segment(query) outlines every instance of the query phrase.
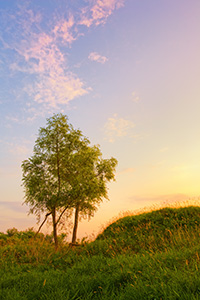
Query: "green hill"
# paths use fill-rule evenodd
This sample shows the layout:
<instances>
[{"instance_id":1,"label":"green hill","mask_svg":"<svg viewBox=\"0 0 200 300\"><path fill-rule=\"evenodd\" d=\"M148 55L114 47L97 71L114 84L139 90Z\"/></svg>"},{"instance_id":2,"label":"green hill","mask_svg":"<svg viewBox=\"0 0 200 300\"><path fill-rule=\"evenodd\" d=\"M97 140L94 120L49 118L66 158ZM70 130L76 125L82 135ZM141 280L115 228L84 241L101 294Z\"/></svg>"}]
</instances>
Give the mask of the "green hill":
<instances>
[{"instance_id":1,"label":"green hill","mask_svg":"<svg viewBox=\"0 0 200 300\"><path fill-rule=\"evenodd\" d=\"M122 250L131 250L136 253L147 251L161 251L167 248L176 247L180 247L184 242L185 246L193 239L195 243L199 236L200 214L200 207L190 206L191 207L177 208L165 208L147 213L133 216L128 216L120 219L107 227L97 238L97 240L106 240L112 245L116 245L119 251Z\"/></svg>"},{"instance_id":2,"label":"green hill","mask_svg":"<svg viewBox=\"0 0 200 300\"><path fill-rule=\"evenodd\" d=\"M63 241L61 235L59 249L55 252L51 237L40 234L34 239L34 232L30 230L21 233L15 229L8 230L7 234L0 234L0 299L24 300L55 299L64 300L99 299L106 300L110 299L121 300L141 300L145 299L158 300L178 299L183 300L200 299L200 208L192 206L178 209L166 208L138 215L124 217L111 224L92 242L83 242L77 247L71 247Z\"/></svg>"}]
</instances>

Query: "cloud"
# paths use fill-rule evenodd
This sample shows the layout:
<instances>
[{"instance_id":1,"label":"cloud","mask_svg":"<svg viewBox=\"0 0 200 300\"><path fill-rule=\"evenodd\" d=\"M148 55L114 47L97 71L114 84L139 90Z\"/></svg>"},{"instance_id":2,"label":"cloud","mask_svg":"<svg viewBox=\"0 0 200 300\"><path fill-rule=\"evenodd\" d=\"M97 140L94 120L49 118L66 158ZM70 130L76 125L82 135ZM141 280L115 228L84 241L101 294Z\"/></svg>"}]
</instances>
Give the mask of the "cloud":
<instances>
[{"instance_id":1,"label":"cloud","mask_svg":"<svg viewBox=\"0 0 200 300\"><path fill-rule=\"evenodd\" d=\"M112 143L113 142L118 138L124 137L128 135L130 130L131 129L135 126L133 122L129 120L124 119L117 116L117 114L110 118L109 117L104 127L107 140Z\"/></svg>"},{"instance_id":2,"label":"cloud","mask_svg":"<svg viewBox=\"0 0 200 300\"><path fill-rule=\"evenodd\" d=\"M71 101L88 93L92 89L86 86L85 82L70 70L68 62L68 50L77 39L83 35L83 27L97 26L105 23L107 19L114 11L124 5L125 0L91 0L90 4L73 13L69 13L65 18L63 10L60 15L54 15L46 21L45 16L40 12L35 12L30 8L31 2L26 2L17 6L13 13L6 11L1 11L1 17L2 28L6 28L5 33L0 33L0 39L4 51L13 51L13 56L8 57L7 63L10 67L9 71L11 71L9 75L22 75L21 84L25 86L20 88L20 98L24 97L27 102L27 94L29 97L28 101L33 108L43 105L43 110L51 110L51 108L57 108L61 105L66 105ZM91 52L88 58L103 64L107 61L106 57L101 55L96 52Z\"/></svg>"},{"instance_id":3,"label":"cloud","mask_svg":"<svg viewBox=\"0 0 200 300\"><path fill-rule=\"evenodd\" d=\"M103 64L108 60L105 56L102 56L96 52L91 52L88 57L91 61L95 61L100 63Z\"/></svg>"},{"instance_id":4,"label":"cloud","mask_svg":"<svg viewBox=\"0 0 200 300\"><path fill-rule=\"evenodd\" d=\"M0 140L1 148L4 148L6 152L8 152L15 156L16 157L23 157L30 153L31 149L31 141L27 140L23 138L19 140L16 140L14 137L13 141Z\"/></svg>"},{"instance_id":5,"label":"cloud","mask_svg":"<svg viewBox=\"0 0 200 300\"><path fill-rule=\"evenodd\" d=\"M34 227L36 223L35 216L28 216L28 209L26 205L22 206L22 203L18 202L14 202L8 201L9 202L1 201L0 204L0 224L1 232L6 232L8 228L9 229L14 227L18 229L19 230L24 230L27 228Z\"/></svg>"},{"instance_id":6,"label":"cloud","mask_svg":"<svg viewBox=\"0 0 200 300\"><path fill-rule=\"evenodd\" d=\"M63 43L67 43L66 42L70 45L77 39L75 38L73 28L75 24L75 21L73 15L70 15L68 19L68 20L63 19L58 22L57 23L54 28L53 31L54 34L56 38L60 38Z\"/></svg>"},{"instance_id":7,"label":"cloud","mask_svg":"<svg viewBox=\"0 0 200 300\"><path fill-rule=\"evenodd\" d=\"M6 210L11 211L17 213L24 213L28 210L27 209L24 205L23 207L21 202L7 201L8 202L4 201L0 201L0 205L1 211L4 210L4 211Z\"/></svg>"},{"instance_id":8,"label":"cloud","mask_svg":"<svg viewBox=\"0 0 200 300\"><path fill-rule=\"evenodd\" d=\"M53 74L49 76L43 76L40 81L38 80L39 81L35 84L34 93L34 100L39 103L45 103L50 105L50 106L55 108L59 104L66 104L77 97L81 96L87 93L91 89L85 89L83 86L83 82L73 74L71 73L69 73L65 75L65 74L57 76L55 75L57 74Z\"/></svg>"},{"instance_id":9,"label":"cloud","mask_svg":"<svg viewBox=\"0 0 200 300\"><path fill-rule=\"evenodd\" d=\"M73 39L71 35L67 35L67 27L66 23L60 23L54 29L51 35L45 34L47 33L34 34L31 42L28 40L20 46L15 48L27 64L23 68L19 65L15 64L11 66L12 70L21 71L36 75L34 83L27 85L29 86L23 90L28 92L29 96L34 98L37 103L43 103L48 104L53 107L55 107L60 104L66 104L70 101L89 92L89 89L84 88L83 82L73 73L67 70L66 63L66 59L57 44L57 38L62 38L63 43L64 42L72 43Z\"/></svg>"},{"instance_id":10,"label":"cloud","mask_svg":"<svg viewBox=\"0 0 200 300\"><path fill-rule=\"evenodd\" d=\"M79 23L80 24L89 27L92 25L106 24L105 23L108 17L112 14L114 10L121 8L124 4L125 0L95 0L97 1L92 1L91 5L87 7L82 9L82 17Z\"/></svg>"},{"instance_id":11,"label":"cloud","mask_svg":"<svg viewBox=\"0 0 200 300\"><path fill-rule=\"evenodd\" d=\"M68 102L89 92L90 88L86 88L82 80L76 75L69 70L67 60L66 51L63 51L70 47L73 41L77 39L76 34L74 17L71 15L66 19L55 20L53 25L48 30L43 30L41 27L41 15L34 15L33 11L22 6L14 15L9 17L14 20L11 25L12 26L16 25L16 28L12 28L12 32L14 32L11 37L11 32L3 39L8 39L4 43L4 49L14 50L15 56L12 63L10 63L10 69L13 74L28 74L32 80L21 90L28 94L31 99L35 100L35 103L45 104L45 106L55 107L61 104L67 104Z\"/></svg>"},{"instance_id":12,"label":"cloud","mask_svg":"<svg viewBox=\"0 0 200 300\"><path fill-rule=\"evenodd\" d=\"M25 155L30 152L30 151L27 146L23 145L12 145L11 143L10 147L10 151L12 154L19 155Z\"/></svg>"},{"instance_id":13,"label":"cloud","mask_svg":"<svg viewBox=\"0 0 200 300\"><path fill-rule=\"evenodd\" d=\"M53 113L53 106L52 108L52 112L49 107L46 107L45 111L41 109L39 110L38 108L31 106L33 105L29 102L26 103L26 108L24 108L24 110L26 113L25 115L21 115L18 113L14 114L10 114L6 116L6 120L9 121L5 124L6 128L12 128L13 124L11 123L15 123L23 125L27 125L27 123L31 123L32 122L38 117L43 117L44 119L46 112ZM33 87L29 85L27 85L25 89L24 87L24 91L31 96L34 94ZM30 89L33 92L31 93L30 94Z\"/></svg>"},{"instance_id":14,"label":"cloud","mask_svg":"<svg viewBox=\"0 0 200 300\"><path fill-rule=\"evenodd\" d=\"M140 97L138 96L136 92L132 92L132 101L136 103L140 101Z\"/></svg>"}]
</instances>

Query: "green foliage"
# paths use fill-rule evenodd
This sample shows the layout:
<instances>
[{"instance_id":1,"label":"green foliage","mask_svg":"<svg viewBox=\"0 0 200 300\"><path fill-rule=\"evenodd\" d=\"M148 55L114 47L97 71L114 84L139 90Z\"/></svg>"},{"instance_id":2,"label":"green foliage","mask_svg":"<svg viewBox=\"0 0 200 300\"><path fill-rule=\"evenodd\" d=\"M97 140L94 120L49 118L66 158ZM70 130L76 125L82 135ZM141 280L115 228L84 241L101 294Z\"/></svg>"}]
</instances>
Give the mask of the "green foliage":
<instances>
[{"instance_id":1,"label":"green foliage","mask_svg":"<svg viewBox=\"0 0 200 300\"><path fill-rule=\"evenodd\" d=\"M70 195L72 188L67 178L71 175L70 169L72 164L71 157L75 151L77 151L81 144L87 144L90 142L83 137L81 131L73 129L72 125L67 123L67 117L61 114L52 116L54 117L47 119L47 126L44 128L40 128L38 137L35 143L33 154L33 156L22 162L23 178L23 183L25 190L26 202L31 208L30 213L36 213L39 217L42 212L51 213L55 208L58 209L68 205L69 207L72 205Z\"/></svg>"},{"instance_id":2,"label":"green foliage","mask_svg":"<svg viewBox=\"0 0 200 300\"><path fill-rule=\"evenodd\" d=\"M18 232L10 237L7 233L15 231L10 229L6 234L0 234L0 299L86 299L114 299L118 300L134 299L138 300L145 299L175 299L200 299L200 256L199 217L200 207L189 207L177 209L164 209L135 216L125 217L112 224L93 242L83 242L79 247L71 247L63 242L61 237L57 252L48 236L40 234L33 240L28 233ZM135 239L140 246L135 250L135 240L127 238L134 230ZM145 247L149 242L149 248ZM168 236L167 232L172 232Z\"/></svg>"},{"instance_id":3,"label":"green foliage","mask_svg":"<svg viewBox=\"0 0 200 300\"><path fill-rule=\"evenodd\" d=\"M25 194L25 203L30 206L30 213L35 213L39 220L42 214L46 214L45 220L51 215L52 219L55 244L57 245L57 228L64 214L73 208L78 209L77 214L77 218L80 211L83 214L91 215L103 199L107 197L107 182L113 179L117 160L113 158L109 159L103 159L99 146L90 146L89 140L83 136L80 130L75 130L71 124L69 124L66 116L61 114L57 114L47 120L47 126L40 128L38 137L35 143L33 154L30 158L22 162L23 178L22 177Z\"/></svg>"}]
</instances>

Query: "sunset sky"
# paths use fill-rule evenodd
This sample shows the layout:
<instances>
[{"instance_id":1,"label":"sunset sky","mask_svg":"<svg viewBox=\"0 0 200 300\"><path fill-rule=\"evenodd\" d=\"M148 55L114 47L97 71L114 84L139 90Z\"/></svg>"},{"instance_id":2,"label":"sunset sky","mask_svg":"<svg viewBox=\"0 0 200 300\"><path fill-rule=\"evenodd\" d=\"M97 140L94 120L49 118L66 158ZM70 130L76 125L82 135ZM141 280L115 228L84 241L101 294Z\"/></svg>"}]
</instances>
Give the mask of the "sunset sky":
<instances>
[{"instance_id":1,"label":"sunset sky","mask_svg":"<svg viewBox=\"0 0 200 300\"><path fill-rule=\"evenodd\" d=\"M31 155L39 127L45 126L47 118L60 111L67 115L71 124L89 138L92 144L100 144L104 158L116 157L118 161L116 181L109 185L109 202L105 201L90 222L84 221L79 228L79 237L98 232L103 225L121 212L161 204L166 201L180 201L199 197L200 193L200 0L36 0L0 0L0 137L0 231L15 227L21 230L37 225L35 216L27 216L28 207L23 205L24 195L21 185L22 173L20 163Z\"/></svg>"}]
</instances>

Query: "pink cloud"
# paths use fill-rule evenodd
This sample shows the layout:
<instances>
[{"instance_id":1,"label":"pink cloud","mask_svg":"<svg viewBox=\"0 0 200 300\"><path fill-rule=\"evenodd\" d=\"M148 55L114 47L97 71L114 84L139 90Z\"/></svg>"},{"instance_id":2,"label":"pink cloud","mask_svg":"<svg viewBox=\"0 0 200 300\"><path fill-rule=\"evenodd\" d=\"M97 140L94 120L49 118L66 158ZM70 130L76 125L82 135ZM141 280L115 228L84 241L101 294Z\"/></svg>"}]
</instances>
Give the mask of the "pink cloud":
<instances>
[{"instance_id":1,"label":"pink cloud","mask_svg":"<svg viewBox=\"0 0 200 300\"><path fill-rule=\"evenodd\" d=\"M34 30L32 29L39 29L40 24L42 19L42 16L40 12L35 12L32 10L28 8L28 2L25 1L18 4L19 10L17 10L15 15L9 15L9 16L14 22L14 18L17 24L18 25L22 28L22 32L28 34Z\"/></svg>"},{"instance_id":2,"label":"pink cloud","mask_svg":"<svg viewBox=\"0 0 200 300\"><path fill-rule=\"evenodd\" d=\"M106 22L107 19L112 13L115 9L118 9L124 5L125 0L99 0L95 1L92 1L95 3L90 7L84 8L82 11L82 17L80 23L82 25L86 25L84 26L90 27L92 24L97 25L101 24Z\"/></svg>"},{"instance_id":3,"label":"pink cloud","mask_svg":"<svg viewBox=\"0 0 200 300\"><path fill-rule=\"evenodd\" d=\"M25 45L22 45L20 50L19 51L20 53L29 64L29 70L36 73L40 73L49 72L53 70L57 72L61 72L61 68L60 65L64 62L64 58L62 53L59 49L51 36L44 33L40 33L42 34L34 35L32 40L30 41L32 42L27 41Z\"/></svg>"},{"instance_id":4,"label":"pink cloud","mask_svg":"<svg viewBox=\"0 0 200 300\"><path fill-rule=\"evenodd\" d=\"M129 120L122 118L118 117L117 114L114 114L113 117L108 118L108 119L104 127L106 138L109 142L113 143L117 139L123 137L128 136L131 129L135 126L133 122Z\"/></svg>"},{"instance_id":5,"label":"pink cloud","mask_svg":"<svg viewBox=\"0 0 200 300\"><path fill-rule=\"evenodd\" d=\"M75 25L75 21L73 15L70 15L68 19L69 20L62 20L57 23L54 28L53 31L54 34L56 39L59 37L62 41L71 45L72 42L76 40L76 39L73 35L73 26Z\"/></svg>"},{"instance_id":6,"label":"pink cloud","mask_svg":"<svg viewBox=\"0 0 200 300\"><path fill-rule=\"evenodd\" d=\"M69 74L54 74L50 76L43 76L40 81L37 82L35 86L34 93L34 100L39 103L45 103L51 106L52 107L57 107L58 104L66 104L70 101L79 96L81 96L87 93L88 93L89 89L85 89L83 86L83 82L81 80L71 73L67 73Z\"/></svg>"},{"instance_id":7,"label":"pink cloud","mask_svg":"<svg viewBox=\"0 0 200 300\"><path fill-rule=\"evenodd\" d=\"M106 57L101 55L96 52L91 52L88 57L91 61L95 61L103 64L108 60Z\"/></svg>"},{"instance_id":8,"label":"pink cloud","mask_svg":"<svg viewBox=\"0 0 200 300\"><path fill-rule=\"evenodd\" d=\"M17 33L8 43L4 42L6 48L14 49L19 54L16 60L10 65L10 69L14 72L18 71L34 75L32 83L26 85L23 90L37 103L45 104L45 106L54 107L60 104L65 104L72 100L89 92L90 88L86 88L82 80L68 69L66 54L67 50L71 45L81 34L81 30L80 25L84 25L88 26L101 24L106 22L107 18L111 15L113 11L123 6L125 0L92 0L91 5L89 5L75 15L69 14L67 18L53 19L52 26L49 25L48 29L44 31L42 28L42 15L39 13L34 13L31 9L27 9L28 5L21 5L20 9L12 16L10 16L10 21L12 19L17 27ZM88 58L103 64L107 61L106 57L101 55L96 52L91 52ZM62 50L65 46L65 52ZM12 34L12 29L9 33Z\"/></svg>"},{"instance_id":9,"label":"pink cloud","mask_svg":"<svg viewBox=\"0 0 200 300\"><path fill-rule=\"evenodd\" d=\"M30 73L37 75L35 82L24 89L37 103L43 103L51 107L55 107L59 104L65 104L77 97L81 96L87 93L90 89L85 89L82 81L75 75L71 72L68 71L66 58L60 48L60 42L69 44L73 42L75 39L70 31L75 22L72 16L66 21L64 20L57 23L49 34L42 32L36 34L35 32L30 32L28 37L20 44L15 44L15 49L24 60L26 64L22 66L19 64L15 63L11 65L11 69Z\"/></svg>"}]
</instances>

